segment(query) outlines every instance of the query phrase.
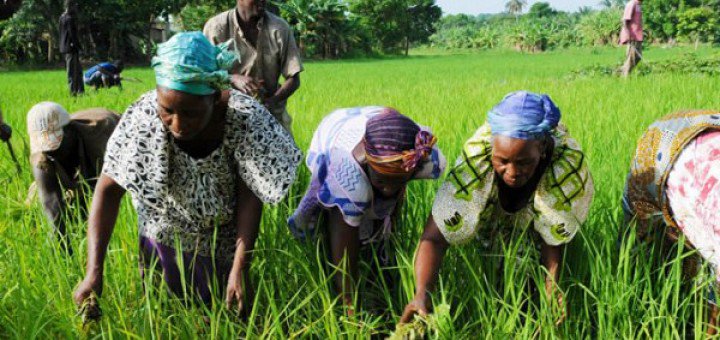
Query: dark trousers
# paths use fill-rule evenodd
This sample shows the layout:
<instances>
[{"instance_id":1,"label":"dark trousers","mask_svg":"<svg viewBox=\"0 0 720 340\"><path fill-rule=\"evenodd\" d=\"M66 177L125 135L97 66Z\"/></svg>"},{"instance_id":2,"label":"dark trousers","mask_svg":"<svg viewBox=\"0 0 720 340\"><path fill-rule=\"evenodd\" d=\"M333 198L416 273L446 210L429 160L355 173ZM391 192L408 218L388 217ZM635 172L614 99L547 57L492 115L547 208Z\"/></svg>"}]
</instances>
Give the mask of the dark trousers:
<instances>
[{"instance_id":1,"label":"dark trousers","mask_svg":"<svg viewBox=\"0 0 720 340\"><path fill-rule=\"evenodd\" d=\"M75 53L69 53L65 54L66 67L68 79L68 83L70 92L73 96L84 93L84 87L82 71L82 67L79 60L79 55L76 51Z\"/></svg>"}]
</instances>

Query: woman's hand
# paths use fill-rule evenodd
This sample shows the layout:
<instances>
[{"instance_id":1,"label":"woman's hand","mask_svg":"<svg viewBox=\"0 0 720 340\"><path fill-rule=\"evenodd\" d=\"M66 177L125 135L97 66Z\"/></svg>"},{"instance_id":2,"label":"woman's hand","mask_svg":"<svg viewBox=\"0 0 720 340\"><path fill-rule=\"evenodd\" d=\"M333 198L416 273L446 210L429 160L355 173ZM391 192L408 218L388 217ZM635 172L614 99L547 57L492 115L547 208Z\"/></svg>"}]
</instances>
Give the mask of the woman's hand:
<instances>
[{"instance_id":1,"label":"woman's hand","mask_svg":"<svg viewBox=\"0 0 720 340\"><path fill-rule=\"evenodd\" d=\"M249 269L252 258L252 253L258 233L263 207L262 203L246 185L240 180L237 185L236 220L237 236L235 252L226 290L226 304L228 309L233 309L233 306L237 306L238 314L245 313L251 309L249 305L245 303L245 299L252 301L253 294L249 282Z\"/></svg>"},{"instance_id":2,"label":"woman's hand","mask_svg":"<svg viewBox=\"0 0 720 340\"><path fill-rule=\"evenodd\" d=\"M429 293L434 286L446 251L449 246L449 244L441 233L432 215L429 215L415 258L415 266L416 288L415 297L406 307L400 320L400 324L411 322L415 315L426 316L432 311L432 307L429 297Z\"/></svg>"},{"instance_id":3,"label":"woman's hand","mask_svg":"<svg viewBox=\"0 0 720 340\"><path fill-rule=\"evenodd\" d=\"M98 297L101 295L103 287L102 278L92 277L87 277L78 285L73 294L73 299L78 308L78 313L82 318L84 325L90 321L96 321L101 317L102 313L98 303Z\"/></svg>"},{"instance_id":4,"label":"woman's hand","mask_svg":"<svg viewBox=\"0 0 720 340\"><path fill-rule=\"evenodd\" d=\"M559 326L566 320L567 316L567 310L564 303L564 295L560 289L554 289L548 293L548 301L553 304L551 309L554 316L556 312L560 315L555 322L555 326ZM552 296L555 295L555 297Z\"/></svg>"},{"instance_id":5,"label":"woman's hand","mask_svg":"<svg viewBox=\"0 0 720 340\"><path fill-rule=\"evenodd\" d=\"M231 273L228 281L226 295L226 305L229 310L232 310L236 308L238 314L243 314L247 307L244 302L245 296L245 290L243 284L243 278L242 274Z\"/></svg>"},{"instance_id":6,"label":"woman's hand","mask_svg":"<svg viewBox=\"0 0 720 340\"><path fill-rule=\"evenodd\" d=\"M422 317L427 316L432 310L432 306L429 300L425 297L416 297L406 305L403 314L400 319L399 324L403 324L412 322L416 314Z\"/></svg>"},{"instance_id":7,"label":"woman's hand","mask_svg":"<svg viewBox=\"0 0 720 340\"><path fill-rule=\"evenodd\" d=\"M97 304L97 297L102 295L104 262L110 238L114 229L119 210L120 200L126 191L110 177L104 174L98 180L93 197L87 232L88 260L85 278L76 289L73 295L73 300L81 309L84 323L89 320L100 318L100 310Z\"/></svg>"},{"instance_id":8,"label":"woman's hand","mask_svg":"<svg viewBox=\"0 0 720 340\"><path fill-rule=\"evenodd\" d=\"M544 242L543 243L541 249L541 261L547 270L547 274L545 282L545 289L547 300L551 305L551 311L559 311L560 316L554 325L559 326L565 320L567 315L562 291L558 286L562 253L562 246L551 246Z\"/></svg>"},{"instance_id":9,"label":"woman's hand","mask_svg":"<svg viewBox=\"0 0 720 340\"><path fill-rule=\"evenodd\" d=\"M99 297L102 293L103 280L100 278L90 277L86 276L84 280L78 285L73 294L73 299L75 303L79 306L89 298L94 295Z\"/></svg>"}]
</instances>

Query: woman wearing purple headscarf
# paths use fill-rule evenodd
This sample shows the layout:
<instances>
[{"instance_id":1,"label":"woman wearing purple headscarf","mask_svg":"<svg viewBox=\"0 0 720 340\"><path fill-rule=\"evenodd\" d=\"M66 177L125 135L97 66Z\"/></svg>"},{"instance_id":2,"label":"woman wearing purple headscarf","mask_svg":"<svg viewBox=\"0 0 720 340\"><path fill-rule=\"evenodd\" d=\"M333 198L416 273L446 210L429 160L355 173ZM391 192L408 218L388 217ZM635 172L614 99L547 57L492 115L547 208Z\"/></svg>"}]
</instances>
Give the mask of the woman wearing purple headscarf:
<instances>
[{"instance_id":1,"label":"woman wearing purple headscarf","mask_svg":"<svg viewBox=\"0 0 720 340\"><path fill-rule=\"evenodd\" d=\"M478 239L481 247L489 250L504 243L513 235L527 235L535 239L534 245L540 245L540 260L548 271L545 286L548 299L556 295L558 303L562 306L562 294L556 289L559 273L562 246L571 241L586 218L594 191L592 181L583 152L560 123L561 112L548 96L522 91L509 94L488 113L487 121L464 146L463 151L438 193L419 246L415 261L416 291L415 298L407 305L400 322L410 322L415 314L426 315L431 309L429 293L437 279L446 249L452 244L459 244ZM564 312L559 321L564 320Z\"/></svg>"},{"instance_id":2,"label":"woman wearing purple headscarf","mask_svg":"<svg viewBox=\"0 0 720 340\"><path fill-rule=\"evenodd\" d=\"M323 120L313 136L306 163L311 172L311 184L297 209L288 222L291 231L298 239L324 232L329 239L331 263L350 275L334 275L335 286L349 312L353 311L353 282L357 276L359 255L362 248L378 255L377 261L384 269L392 262L387 252L387 243L402 201L407 183L414 179L437 179L443 171L446 162L436 145L436 139L429 130L418 125L409 118L390 108L382 107L358 107L333 111ZM319 220L328 222L318 226Z\"/></svg>"}]
</instances>

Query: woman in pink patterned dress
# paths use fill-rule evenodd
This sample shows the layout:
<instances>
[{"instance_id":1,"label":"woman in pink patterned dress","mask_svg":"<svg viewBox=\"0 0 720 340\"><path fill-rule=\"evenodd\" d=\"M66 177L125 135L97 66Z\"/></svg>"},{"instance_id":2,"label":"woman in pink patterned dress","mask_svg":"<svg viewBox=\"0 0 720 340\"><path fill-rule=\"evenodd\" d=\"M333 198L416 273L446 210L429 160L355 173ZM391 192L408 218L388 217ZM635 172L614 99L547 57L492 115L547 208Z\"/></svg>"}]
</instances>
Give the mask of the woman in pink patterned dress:
<instances>
[{"instance_id":1,"label":"woman in pink patterned dress","mask_svg":"<svg viewBox=\"0 0 720 340\"><path fill-rule=\"evenodd\" d=\"M715 276L716 288L720 286L720 111L688 111L669 115L653 123L640 140L627 182L623 199L623 206L628 221L635 220L638 237L645 241L658 231L666 235L660 239L676 242L682 233L685 237L687 247L696 249L700 256L708 263ZM715 334L718 314L714 291L709 297L710 319L709 334ZM688 260L685 267L686 272L696 271Z\"/></svg>"}]
</instances>

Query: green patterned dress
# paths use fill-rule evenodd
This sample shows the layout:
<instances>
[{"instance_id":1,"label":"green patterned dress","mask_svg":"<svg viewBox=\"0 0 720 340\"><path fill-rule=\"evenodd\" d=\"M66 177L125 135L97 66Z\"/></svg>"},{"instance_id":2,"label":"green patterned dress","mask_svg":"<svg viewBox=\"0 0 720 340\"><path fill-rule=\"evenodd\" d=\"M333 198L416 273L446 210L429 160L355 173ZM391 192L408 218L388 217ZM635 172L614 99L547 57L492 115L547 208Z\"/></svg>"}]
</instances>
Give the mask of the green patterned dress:
<instances>
[{"instance_id":1,"label":"green patterned dress","mask_svg":"<svg viewBox=\"0 0 720 340\"><path fill-rule=\"evenodd\" d=\"M569 137L564 126L560 125L552 133L555 144L551 160L528 204L517 212L509 213L502 208L498 196L497 176L491 164L492 153L490 125L484 124L464 146L463 152L449 173L434 202L433 215L439 229L450 244L462 244L478 238L486 248L492 245L501 236L523 234L530 228L534 229L546 244L555 246L570 242L586 219L594 192L593 183L584 154L575 140Z\"/></svg>"}]
</instances>

